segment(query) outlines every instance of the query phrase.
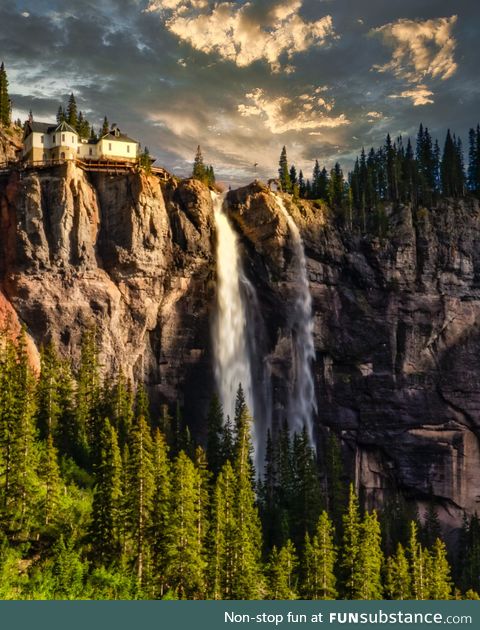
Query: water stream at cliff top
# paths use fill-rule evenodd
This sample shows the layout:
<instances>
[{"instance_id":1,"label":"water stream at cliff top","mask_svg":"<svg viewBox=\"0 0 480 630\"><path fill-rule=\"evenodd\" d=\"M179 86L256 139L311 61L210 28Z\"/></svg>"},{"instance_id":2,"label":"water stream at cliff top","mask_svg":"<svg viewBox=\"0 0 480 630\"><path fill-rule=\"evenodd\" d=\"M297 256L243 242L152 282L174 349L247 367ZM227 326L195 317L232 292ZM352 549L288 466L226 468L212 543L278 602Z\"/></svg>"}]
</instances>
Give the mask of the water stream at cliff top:
<instances>
[{"instance_id":1,"label":"water stream at cliff top","mask_svg":"<svg viewBox=\"0 0 480 630\"><path fill-rule=\"evenodd\" d=\"M313 335L313 323L312 302L308 279L306 258L303 241L298 227L286 208L283 200L279 195L275 195L276 202L287 222L291 234L296 264L298 268L298 290L291 317L294 349L294 381L292 385L292 393L289 401L288 416L289 429L293 432L301 432L305 426L311 447L316 451L316 444L314 436L314 416L317 411L317 407L312 369L312 364L315 358L315 353Z\"/></svg>"},{"instance_id":2,"label":"water stream at cliff top","mask_svg":"<svg viewBox=\"0 0 480 630\"><path fill-rule=\"evenodd\" d=\"M233 422L235 414L235 401L238 388L241 383L250 412L254 415L254 398L252 388L252 374L247 342L247 314L243 287L247 286L250 291L254 290L244 274L240 255L237 236L223 210L225 196L212 192L217 239L216 259L217 269L217 312L213 327L213 336L215 356L215 375L220 398L222 403L225 417L230 416ZM258 474L260 461L259 437L253 423L252 430L252 437L256 468Z\"/></svg>"}]
</instances>

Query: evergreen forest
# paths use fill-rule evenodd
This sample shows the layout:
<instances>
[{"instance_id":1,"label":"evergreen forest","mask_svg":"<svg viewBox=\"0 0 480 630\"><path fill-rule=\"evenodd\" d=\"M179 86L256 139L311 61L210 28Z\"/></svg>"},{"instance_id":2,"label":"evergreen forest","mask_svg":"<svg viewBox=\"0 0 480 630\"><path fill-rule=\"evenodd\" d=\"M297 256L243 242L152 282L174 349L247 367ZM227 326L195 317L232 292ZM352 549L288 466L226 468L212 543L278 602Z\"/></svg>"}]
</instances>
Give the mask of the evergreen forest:
<instances>
[{"instance_id":1,"label":"evergreen forest","mask_svg":"<svg viewBox=\"0 0 480 630\"><path fill-rule=\"evenodd\" d=\"M269 435L265 467L258 479L252 465L250 431L252 421L241 387L238 392L234 419L224 418L220 402L213 398L208 415L208 434L203 444L195 443L178 407L152 415L146 390L140 385L135 391L122 374L102 380L94 330L84 333L78 366L60 358L52 344L42 349L39 374L30 365L25 332L14 339L4 331L0 348L0 599L477 599L480 588L480 522L477 516L465 520L458 545L447 550L433 503L421 518L400 495L393 494L381 512L365 510L361 488L357 495L343 463L340 442L332 432L323 451L316 460L305 433L293 435L284 427Z\"/></svg>"},{"instance_id":2,"label":"evergreen forest","mask_svg":"<svg viewBox=\"0 0 480 630\"><path fill-rule=\"evenodd\" d=\"M470 129L468 141L468 162L465 166L464 147L460 138L448 129L442 145L433 138L428 128L420 124L415 142L400 136L393 141L389 133L383 145L377 148L362 149L351 171L345 175L340 163L336 162L332 169L322 168L316 159L311 177L305 178L303 171L289 164L286 146L282 150L279 161L278 177L283 191L291 193L297 198L308 199L327 204L342 227L386 237L388 229L386 209L388 205L410 204L414 210L436 207L441 200L447 198L458 199L471 195L478 198L480 194L480 125Z\"/></svg>"}]
</instances>

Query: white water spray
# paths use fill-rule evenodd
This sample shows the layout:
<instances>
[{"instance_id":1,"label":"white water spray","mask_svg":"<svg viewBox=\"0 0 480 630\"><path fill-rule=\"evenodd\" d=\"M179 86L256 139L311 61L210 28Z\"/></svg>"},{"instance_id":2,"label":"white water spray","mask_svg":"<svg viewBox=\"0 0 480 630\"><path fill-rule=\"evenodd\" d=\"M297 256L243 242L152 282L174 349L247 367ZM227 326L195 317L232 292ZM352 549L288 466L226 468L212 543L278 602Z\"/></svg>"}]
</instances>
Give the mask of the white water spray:
<instances>
[{"instance_id":1,"label":"white water spray","mask_svg":"<svg viewBox=\"0 0 480 630\"><path fill-rule=\"evenodd\" d=\"M235 413L235 403L238 386L242 385L249 410L254 414L251 369L247 341L247 324L246 309L242 292L242 284L249 283L243 273L238 244L237 236L223 210L225 196L212 193L217 237L216 261L217 265L217 312L213 329L215 360L215 374L218 388L225 415L233 420ZM258 437L252 425L252 438L255 454L258 454Z\"/></svg>"},{"instance_id":2,"label":"white water spray","mask_svg":"<svg viewBox=\"0 0 480 630\"><path fill-rule=\"evenodd\" d=\"M281 197L275 194L276 202L287 222L292 238L295 257L298 268L298 277L299 289L292 315L292 329L294 333L294 367L295 371L292 396L289 402L289 427L292 432L300 432L306 428L310 444L316 453L316 447L313 428L313 422L317 407L312 369L312 363L315 358L315 353L313 337L313 323L312 302L309 285L304 245L297 225L287 210Z\"/></svg>"}]
</instances>

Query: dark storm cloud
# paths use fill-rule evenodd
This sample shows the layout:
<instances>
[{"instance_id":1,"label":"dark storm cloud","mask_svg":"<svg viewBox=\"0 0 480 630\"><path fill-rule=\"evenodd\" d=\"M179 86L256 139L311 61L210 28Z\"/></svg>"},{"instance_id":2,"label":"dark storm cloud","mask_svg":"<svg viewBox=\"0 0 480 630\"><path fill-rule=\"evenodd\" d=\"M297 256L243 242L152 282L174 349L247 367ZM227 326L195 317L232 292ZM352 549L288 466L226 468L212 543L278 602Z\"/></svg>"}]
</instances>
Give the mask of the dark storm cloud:
<instances>
[{"instance_id":1,"label":"dark storm cloud","mask_svg":"<svg viewBox=\"0 0 480 630\"><path fill-rule=\"evenodd\" d=\"M169 11L145 11L151 4L146 0L18 0L0 7L0 57L6 62L15 109L24 113L31 109L38 118L53 118L59 104L74 90L80 107L97 126L105 114L148 147L166 166L186 173L197 144L201 144L207 159L225 179L238 182L252 177L252 162L259 162L261 176L274 174L281 147L287 145L289 157L309 174L315 157L331 166L336 159L342 159L347 167L360 147L381 143L387 132L413 134L421 120L442 137L449 126L465 137L469 126L477 123L480 92L477 80L480 54L477 42L480 18L476 2L447 0L387 2L383 0L302 0L256 0L233 3L224 14L231 21L233 37L245 37L252 49L237 59L222 45L222 20L212 21L208 38L203 31L194 36L171 0L164 2ZM451 59L458 67L448 79L411 68L387 69L393 53L396 39L387 40L381 28L404 19L412 29L416 22L428 23L434 32L437 19L459 16L451 31L456 45ZM317 37L314 24L326 25L325 16L331 16L332 31ZM308 47L296 42L291 50L292 34L297 31L310 37ZM415 95L423 90L434 103L414 106ZM197 0L194 15L209 15L210 9ZM280 57L276 62L270 55L278 48ZM275 28L277 43L267 36ZM411 60L407 53L403 62L407 67ZM281 15L288 15L283 29ZM173 19L174 26L166 24L165 19Z\"/></svg>"}]
</instances>

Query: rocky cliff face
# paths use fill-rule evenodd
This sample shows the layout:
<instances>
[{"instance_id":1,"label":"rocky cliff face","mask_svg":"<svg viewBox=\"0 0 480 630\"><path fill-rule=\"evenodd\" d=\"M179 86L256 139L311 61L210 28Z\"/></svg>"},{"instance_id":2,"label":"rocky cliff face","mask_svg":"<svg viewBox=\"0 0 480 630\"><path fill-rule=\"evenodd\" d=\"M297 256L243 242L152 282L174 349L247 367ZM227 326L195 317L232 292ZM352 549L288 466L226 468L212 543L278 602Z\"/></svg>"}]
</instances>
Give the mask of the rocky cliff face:
<instances>
[{"instance_id":1,"label":"rocky cliff face","mask_svg":"<svg viewBox=\"0 0 480 630\"><path fill-rule=\"evenodd\" d=\"M480 482L480 373L478 361L480 350L480 258L480 211L478 203L470 202L446 202L434 209L421 209L414 214L408 206L389 211L390 233L386 239L366 238L336 229L323 210L290 205L290 211L302 229L309 265L309 273L315 313L316 385L319 408L319 426L332 428L341 438L350 455L351 466L371 505L380 504L390 490L397 488L417 502L421 512L433 494L441 519L446 526L459 526L464 508L471 513L478 509ZM260 187L231 193L232 215L245 240L270 339L270 356L278 405L285 402L291 377L291 342L288 324L288 306L295 291L287 226L268 193Z\"/></svg>"},{"instance_id":2,"label":"rocky cliff face","mask_svg":"<svg viewBox=\"0 0 480 630\"><path fill-rule=\"evenodd\" d=\"M480 208L472 202L450 203L413 213L408 207L389 210L390 235L385 240L339 231L325 210L306 202L294 205L287 196L284 201L303 232L315 315L315 380L319 411L317 422L320 447L327 428L341 436L347 460L373 506L382 500L387 491L398 488L422 507L433 493L446 525L459 526L464 508L472 514L480 497L480 367L480 291ZM14 172L0 179L0 274L4 305L25 325L37 345L52 338L66 354L78 359L81 330L93 324L97 329L105 371L121 368L132 378L145 380L158 404L180 402L194 431L203 435L205 410L214 388L210 327L215 306L215 275L213 209L208 189L193 181L160 183L154 176L87 174L72 164L43 171ZM287 224L269 190L257 184L228 194L229 214L241 237L247 273L257 292L255 335L256 361L266 362L272 374L274 416L280 421L285 409L292 372L292 341L288 315L297 290L291 239Z\"/></svg>"},{"instance_id":3,"label":"rocky cliff face","mask_svg":"<svg viewBox=\"0 0 480 630\"><path fill-rule=\"evenodd\" d=\"M208 313L213 292L212 213L210 194L202 185L192 181L177 184L172 180L162 192L158 179L139 174L112 176L101 174L88 175L72 164L42 171L13 173L0 184L1 214L0 270L3 292L38 345L51 339L67 354L78 360L81 333L87 327L96 327L101 351L101 361L107 371L123 370L130 378L146 381L157 401L173 403L189 390L186 413L193 414L189 406L198 398L201 407L206 403L213 386Z\"/></svg>"},{"instance_id":4,"label":"rocky cliff face","mask_svg":"<svg viewBox=\"0 0 480 630\"><path fill-rule=\"evenodd\" d=\"M14 126L7 128L3 127L0 123L0 164L15 160L17 152L22 148L22 132L21 128Z\"/></svg>"}]
</instances>

